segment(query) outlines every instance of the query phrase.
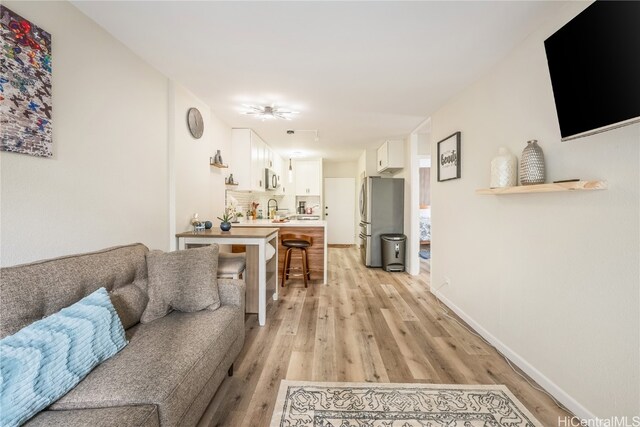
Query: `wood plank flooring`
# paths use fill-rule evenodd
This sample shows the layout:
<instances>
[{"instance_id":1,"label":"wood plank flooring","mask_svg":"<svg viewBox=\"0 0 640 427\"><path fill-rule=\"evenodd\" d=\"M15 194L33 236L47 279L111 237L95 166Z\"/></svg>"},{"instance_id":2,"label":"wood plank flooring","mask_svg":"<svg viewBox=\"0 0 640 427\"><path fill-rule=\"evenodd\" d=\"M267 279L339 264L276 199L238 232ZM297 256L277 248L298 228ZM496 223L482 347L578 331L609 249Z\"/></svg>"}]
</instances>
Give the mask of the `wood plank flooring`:
<instances>
[{"instance_id":1,"label":"wood plank flooring","mask_svg":"<svg viewBox=\"0 0 640 427\"><path fill-rule=\"evenodd\" d=\"M495 350L450 319L442 315L442 309L429 290L429 261L421 262L421 276L413 277L405 273L387 273L380 269L366 269L361 262L356 248L329 248L329 285L316 284L305 289L300 281L289 281L286 288L281 288L281 299L268 307L267 326L259 327L255 315L247 316L245 345L234 366L234 376L226 379L219 392L220 401L210 408L201 421L200 426L268 426L281 379L324 381L383 382L418 382L456 384L505 384L544 426L556 426L558 417L568 415L556 406L550 398L536 390L515 373Z\"/></svg>"}]
</instances>

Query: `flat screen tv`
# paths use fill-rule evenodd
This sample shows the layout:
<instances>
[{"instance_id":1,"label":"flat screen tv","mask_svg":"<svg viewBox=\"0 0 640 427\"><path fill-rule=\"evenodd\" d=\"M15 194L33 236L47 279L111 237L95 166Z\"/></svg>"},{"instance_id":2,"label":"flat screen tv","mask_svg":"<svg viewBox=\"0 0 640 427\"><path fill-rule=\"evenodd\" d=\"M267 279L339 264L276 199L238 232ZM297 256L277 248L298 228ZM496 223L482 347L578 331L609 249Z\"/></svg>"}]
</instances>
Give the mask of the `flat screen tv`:
<instances>
[{"instance_id":1,"label":"flat screen tv","mask_svg":"<svg viewBox=\"0 0 640 427\"><path fill-rule=\"evenodd\" d=\"M562 139L564 141L600 132L640 121L640 1L613 1L597 0L545 41L545 48Z\"/></svg>"}]
</instances>

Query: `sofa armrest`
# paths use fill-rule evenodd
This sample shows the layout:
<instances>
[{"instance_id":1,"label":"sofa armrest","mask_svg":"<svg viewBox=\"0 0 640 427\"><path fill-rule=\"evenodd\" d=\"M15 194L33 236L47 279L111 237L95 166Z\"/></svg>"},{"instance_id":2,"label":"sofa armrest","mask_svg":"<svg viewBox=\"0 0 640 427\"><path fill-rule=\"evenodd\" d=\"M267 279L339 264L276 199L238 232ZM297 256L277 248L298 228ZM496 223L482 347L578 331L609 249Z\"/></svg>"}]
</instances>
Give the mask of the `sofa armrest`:
<instances>
[{"instance_id":1,"label":"sofa armrest","mask_svg":"<svg viewBox=\"0 0 640 427\"><path fill-rule=\"evenodd\" d=\"M240 307L243 314L245 310L245 296L246 286L244 280L234 279L217 279L221 305L231 305Z\"/></svg>"}]
</instances>

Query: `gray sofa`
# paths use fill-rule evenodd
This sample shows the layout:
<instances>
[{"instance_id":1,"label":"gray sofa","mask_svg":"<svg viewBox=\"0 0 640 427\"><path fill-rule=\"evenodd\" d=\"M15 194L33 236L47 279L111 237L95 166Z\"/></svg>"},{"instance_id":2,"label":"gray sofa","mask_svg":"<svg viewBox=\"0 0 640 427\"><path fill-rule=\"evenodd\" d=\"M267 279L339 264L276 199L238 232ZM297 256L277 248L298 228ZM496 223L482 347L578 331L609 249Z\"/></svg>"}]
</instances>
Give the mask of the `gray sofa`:
<instances>
[{"instance_id":1,"label":"gray sofa","mask_svg":"<svg viewBox=\"0 0 640 427\"><path fill-rule=\"evenodd\" d=\"M62 425L67 426L195 426L235 361L244 343L244 282L240 280L218 279L221 306L218 310L189 313L175 312L147 324L140 324L139 319L146 304L147 272L145 257L148 250L142 243L7 268L0 270L0 338L13 334L25 326L72 304L101 287L127 296L127 304L114 303L125 327L128 344L121 352L97 367L70 392L28 422L28 426Z\"/></svg>"}]
</instances>

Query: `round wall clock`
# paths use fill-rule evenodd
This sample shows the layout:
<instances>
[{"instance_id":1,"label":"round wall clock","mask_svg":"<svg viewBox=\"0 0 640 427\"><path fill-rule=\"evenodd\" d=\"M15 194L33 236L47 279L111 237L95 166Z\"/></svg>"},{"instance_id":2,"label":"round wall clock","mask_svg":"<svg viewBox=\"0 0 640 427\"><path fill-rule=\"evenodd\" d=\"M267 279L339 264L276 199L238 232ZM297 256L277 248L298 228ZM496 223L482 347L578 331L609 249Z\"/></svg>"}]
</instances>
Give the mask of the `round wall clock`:
<instances>
[{"instance_id":1,"label":"round wall clock","mask_svg":"<svg viewBox=\"0 0 640 427\"><path fill-rule=\"evenodd\" d=\"M200 112L197 108L189 108L187 116L187 122L189 130L193 137L197 139L201 138L203 134L204 129L204 125L202 116Z\"/></svg>"}]
</instances>

